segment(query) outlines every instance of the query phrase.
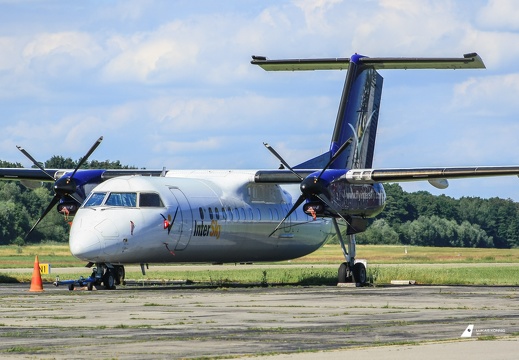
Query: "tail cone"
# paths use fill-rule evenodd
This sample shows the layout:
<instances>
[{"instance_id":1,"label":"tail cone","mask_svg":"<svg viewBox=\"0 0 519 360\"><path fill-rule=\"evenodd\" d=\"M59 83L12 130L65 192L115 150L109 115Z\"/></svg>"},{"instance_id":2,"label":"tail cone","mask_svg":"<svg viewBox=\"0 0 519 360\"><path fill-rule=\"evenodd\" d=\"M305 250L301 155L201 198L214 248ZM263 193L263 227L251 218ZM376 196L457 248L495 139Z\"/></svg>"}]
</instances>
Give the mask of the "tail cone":
<instances>
[{"instance_id":1,"label":"tail cone","mask_svg":"<svg viewBox=\"0 0 519 360\"><path fill-rule=\"evenodd\" d=\"M42 280L41 276L40 271L38 256L35 257L34 268L31 283L30 292L42 292L43 290Z\"/></svg>"}]
</instances>

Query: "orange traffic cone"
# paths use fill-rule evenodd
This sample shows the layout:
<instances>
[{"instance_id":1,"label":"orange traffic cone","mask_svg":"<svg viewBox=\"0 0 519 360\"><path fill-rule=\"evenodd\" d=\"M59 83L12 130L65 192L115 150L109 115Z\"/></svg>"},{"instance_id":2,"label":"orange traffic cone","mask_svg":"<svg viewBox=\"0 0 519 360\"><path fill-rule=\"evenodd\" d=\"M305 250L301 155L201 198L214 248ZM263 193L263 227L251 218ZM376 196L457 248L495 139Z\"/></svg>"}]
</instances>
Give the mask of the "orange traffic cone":
<instances>
[{"instance_id":1,"label":"orange traffic cone","mask_svg":"<svg viewBox=\"0 0 519 360\"><path fill-rule=\"evenodd\" d=\"M34 268L31 283L30 292L42 292L43 290L42 280L40 270L38 256L36 255L34 264Z\"/></svg>"}]
</instances>

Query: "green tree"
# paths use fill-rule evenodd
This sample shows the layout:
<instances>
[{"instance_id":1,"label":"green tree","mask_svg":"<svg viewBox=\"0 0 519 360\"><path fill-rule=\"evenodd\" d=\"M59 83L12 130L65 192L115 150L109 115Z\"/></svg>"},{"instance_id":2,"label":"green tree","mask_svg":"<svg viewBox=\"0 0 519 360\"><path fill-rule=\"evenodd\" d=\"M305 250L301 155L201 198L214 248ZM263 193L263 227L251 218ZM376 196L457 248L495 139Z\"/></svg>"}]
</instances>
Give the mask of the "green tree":
<instances>
[{"instance_id":1,"label":"green tree","mask_svg":"<svg viewBox=\"0 0 519 360\"><path fill-rule=\"evenodd\" d=\"M384 188L386 192L386 205L384 211L378 217L382 219L386 219L388 223L394 226L398 224L402 224L406 222L417 218L416 211L412 205L408 202L408 194L403 190L399 184L384 184Z\"/></svg>"},{"instance_id":2,"label":"green tree","mask_svg":"<svg viewBox=\"0 0 519 360\"><path fill-rule=\"evenodd\" d=\"M6 245L14 243L23 244L23 235L28 227L29 222L27 214L22 206L12 201L0 201L0 245Z\"/></svg>"},{"instance_id":3,"label":"green tree","mask_svg":"<svg viewBox=\"0 0 519 360\"><path fill-rule=\"evenodd\" d=\"M372 225L368 227L366 231L357 235L356 239L359 244L400 244L399 234L393 229L385 219L376 219Z\"/></svg>"}]
</instances>

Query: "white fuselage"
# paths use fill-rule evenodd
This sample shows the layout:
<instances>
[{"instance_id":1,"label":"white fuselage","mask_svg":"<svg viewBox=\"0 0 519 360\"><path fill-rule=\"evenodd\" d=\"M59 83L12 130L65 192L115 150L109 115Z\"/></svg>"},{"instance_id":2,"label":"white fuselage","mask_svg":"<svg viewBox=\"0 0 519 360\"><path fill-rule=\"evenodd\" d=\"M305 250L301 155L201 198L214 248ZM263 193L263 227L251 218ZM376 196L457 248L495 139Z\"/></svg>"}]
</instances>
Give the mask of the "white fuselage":
<instances>
[{"instance_id":1,"label":"white fuselage","mask_svg":"<svg viewBox=\"0 0 519 360\"><path fill-rule=\"evenodd\" d=\"M213 263L275 261L297 258L315 251L335 233L330 219L320 219L314 220L298 208L274 235L268 236L292 206L292 196L299 196L297 185L285 186L254 183L254 171L206 170L202 171L170 171L163 177L124 176L105 181L96 187L75 216L70 233L70 251L79 259L91 262L102 262L118 264L133 263L184 262L209 262Z\"/></svg>"}]
</instances>

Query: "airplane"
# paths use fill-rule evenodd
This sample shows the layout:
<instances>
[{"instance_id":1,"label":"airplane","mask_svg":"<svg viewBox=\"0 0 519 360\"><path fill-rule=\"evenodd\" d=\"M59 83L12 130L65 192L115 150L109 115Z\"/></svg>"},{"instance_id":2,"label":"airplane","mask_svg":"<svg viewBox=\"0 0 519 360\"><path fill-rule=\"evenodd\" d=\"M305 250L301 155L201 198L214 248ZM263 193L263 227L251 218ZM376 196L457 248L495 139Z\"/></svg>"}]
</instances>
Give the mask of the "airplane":
<instances>
[{"instance_id":1,"label":"airplane","mask_svg":"<svg viewBox=\"0 0 519 360\"><path fill-rule=\"evenodd\" d=\"M73 217L69 238L70 253L92 268L92 285L113 289L124 281L126 264L140 264L143 275L149 263L239 263L280 261L294 259L314 252L334 236L338 237L345 260L338 268L338 283L351 282L362 285L367 282L366 263L356 259L355 234L365 231L369 220L382 212L387 200L382 182L427 181L436 188L445 189L450 179L491 176L519 175L519 166L455 167L372 169L383 82L378 70L397 69L484 69L485 65L478 54L470 53L458 58L372 58L357 54L347 58L295 59L270 60L262 56L253 56L251 63L267 71L347 70L329 151L292 167L270 144L263 144L281 163L280 169L222 170L83 170L81 166L100 144L103 138L98 139L74 169L44 169L23 147L17 147L38 168L24 169L0 169L0 180L54 181L54 197L30 231L54 208Z\"/></svg>"}]
</instances>

